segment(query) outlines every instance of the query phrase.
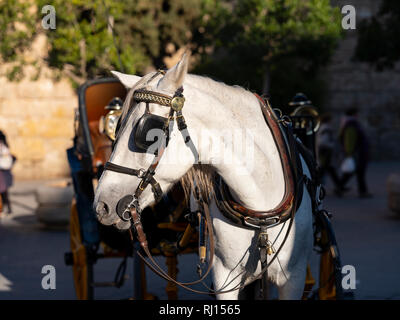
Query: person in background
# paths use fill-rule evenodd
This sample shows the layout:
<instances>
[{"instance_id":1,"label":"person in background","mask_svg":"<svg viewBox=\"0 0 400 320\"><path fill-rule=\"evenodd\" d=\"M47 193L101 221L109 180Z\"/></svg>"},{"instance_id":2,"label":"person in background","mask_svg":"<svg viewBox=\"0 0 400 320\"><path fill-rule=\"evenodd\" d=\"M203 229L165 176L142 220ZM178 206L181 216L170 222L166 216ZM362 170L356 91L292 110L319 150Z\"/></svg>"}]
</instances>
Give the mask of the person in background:
<instances>
[{"instance_id":1,"label":"person in background","mask_svg":"<svg viewBox=\"0 0 400 320\"><path fill-rule=\"evenodd\" d=\"M332 117L331 113L325 113L320 117L321 125L317 133L316 141L317 157L318 162L320 169L321 180L324 180L325 175L329 174L333 182L335 187L334 191L336 195L341 196L345 190L342 186L340 179L333 164L334 151L335 147L335 135L331 125Z\"/></svg>"},{"instance_id":2,"label":"person in background","mask_svg":"<svg viewBox=\"0 0 400 320\"><path fill-rule=\"evenodd\" d=\"M346 157L350 157L354 159L355 165L355 172L342 174L341 183L344 187L354 174L355 174L357 178L358 190L360 198L369 198L373 196L368 191L366 180L366 175L369 157L369 145L367 137L358 119L359 109L354 107L347 110L345 114L346 116L342 127L340 131L339 138Z\"/></svg>"},{"instance_id":3,"label":"person in background","mask_svg":"<svg viewBox=\"0 0 400 320\"><path fill-rule=\"evenodd\" d=\"M0 193L2 201L2 211L7 207L7 213L10 214L12 213L11 204L9 200L8 192L8 188L12 186L13 182L13 177L11 172L11 168L13 163L15 159L11 154L8 145L6 137L0 129L0 156L4 159L7 157L11 157L12 159L11 165L7 164L7 166L7 167L0 168ZM3 162L7 163L7 161Z\"/></svg>"}]
</instances>

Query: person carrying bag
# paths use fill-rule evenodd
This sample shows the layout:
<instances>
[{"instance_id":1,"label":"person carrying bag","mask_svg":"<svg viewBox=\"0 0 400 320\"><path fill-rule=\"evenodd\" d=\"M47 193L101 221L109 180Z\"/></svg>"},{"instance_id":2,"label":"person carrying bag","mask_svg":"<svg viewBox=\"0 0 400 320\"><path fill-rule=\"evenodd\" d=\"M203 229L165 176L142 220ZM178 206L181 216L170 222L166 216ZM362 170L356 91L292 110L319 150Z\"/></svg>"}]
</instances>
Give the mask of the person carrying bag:
<instances>
[{"instance_id":1,"label":"person carrying bag","mask_svg":"<svg viewBox=\"0 0 400 320\"><path fill-rule=\"evenodd\" d=\"M343 174L341 181L342 186L345 186L351 178L351 177L355 175L357 179L359 198L369 198L373 196L368 190L366 179L366 175L369 158L369 145L367 137L364 130L361 125L360 121L358 119L358 108L350 108L346 113L346 118L340 133L340 140L345 154L345 158L341 166Z\"/></svg>"}]
</instances>

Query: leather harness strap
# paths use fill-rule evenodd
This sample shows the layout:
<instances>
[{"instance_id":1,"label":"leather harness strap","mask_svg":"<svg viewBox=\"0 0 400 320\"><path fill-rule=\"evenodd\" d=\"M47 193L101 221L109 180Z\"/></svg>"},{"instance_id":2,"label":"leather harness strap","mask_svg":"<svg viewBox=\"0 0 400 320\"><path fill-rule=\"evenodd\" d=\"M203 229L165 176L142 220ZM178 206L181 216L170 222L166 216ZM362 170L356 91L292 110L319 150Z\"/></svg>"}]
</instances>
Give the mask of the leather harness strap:
<instances>
[{"instance_id":1,"label":"leather harness strap","mask_svg":"<svg viewBox=\"0 0 400 320\"><path fill-rule=\"evenodd\" d=\"M293 207L298 208L301 202L303 190L303 185L297 182L303 177L302 165L296 147L295 139L291 131L290 125L279 119L277 117L268 103L264 101L261 97L255 94L261 104L261 108L266 122L271 131L281 159L282 166L285 184L285 190L284 195L281 201L274 209L266 211L257 211L249 209L234 201L228 187L221 177L216 177L215 186L217 205L222 213L232 221L245 227L260 228L261 225L272 227L284 222L290 218Z\"/></svg>"}]
</instances>

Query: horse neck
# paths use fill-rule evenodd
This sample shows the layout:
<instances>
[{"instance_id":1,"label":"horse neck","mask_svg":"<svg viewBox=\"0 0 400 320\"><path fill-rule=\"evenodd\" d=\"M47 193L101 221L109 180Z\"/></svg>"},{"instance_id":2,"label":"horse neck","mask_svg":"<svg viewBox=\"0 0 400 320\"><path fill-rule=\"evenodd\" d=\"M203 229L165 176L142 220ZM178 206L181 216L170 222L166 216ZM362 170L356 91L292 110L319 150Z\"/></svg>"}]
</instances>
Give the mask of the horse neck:
<instances>
[{"instance_id":1,"label":"horse neck","mask_svg":"<svg viewBox=\"0 0 400 320\"><path fill-rule=\"evenodd\" d=\"M233 145L226 143L222 143L216 139L212 139L210 143L200 145L201 162L211 163L227 184L236 200L245 207L255 210L268 210L277 206L283 198L285 188L283 171L279 153L271 131L265 121L257 98L249 92L241 88L230 87L220 83L215 83L216 88L211 88L209 79L205 89L203 86L204 99L201 104L197 107L202 125L208 128L214 128L214 133L224 131L227 135L231 134ZM200 89L201 83L196 83L197 88ZM210 155L210 149L217 151ZM227 159L226 154L233 156Z\"/></svg>"}]
</instances>

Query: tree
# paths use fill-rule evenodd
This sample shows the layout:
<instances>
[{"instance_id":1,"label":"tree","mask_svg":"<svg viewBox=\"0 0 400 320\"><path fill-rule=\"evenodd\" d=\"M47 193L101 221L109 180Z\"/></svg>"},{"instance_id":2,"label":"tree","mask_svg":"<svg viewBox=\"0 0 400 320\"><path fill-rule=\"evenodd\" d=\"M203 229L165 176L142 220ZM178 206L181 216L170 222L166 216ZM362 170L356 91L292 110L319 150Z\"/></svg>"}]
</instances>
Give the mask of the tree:
<instances>
[{"instance_id":1,"label":"tree","mask_svg":"<svg viewBox=\"0 0 400 320\"><path fill-rule=\"evenodd\" d=\"M55 0L53 4L57 11L57 30L46 32L51 46L48 61L50 66L67 71L73 77L84 79L107 75L109 70L115 69L134 74L143 74L149 66L156 68L163 67L163 58L173 52L175 48L184 46L192 41L192 35L201 24L202 6L203 0L154 0L150 1L134 0L125 2L114 0L94 0L90 1L80 0L69 1ZM47 0L38 0L38 6L44 5Z\"/></svg>"},{"instance_id":2,"label":"tree","mask_svg":"<svg viewBox=\"0 0 400 320\"><path fill-rule=\"evenodd\" d=\"M25 1L11 0L0 1L0 57L3 62L10 63L10 67L6 71L6 76L10 79L19 79L21 74L21 67L25 62L22 53L31 43L34 33L34 27L35 23L29 18L31 13L30 11L31 7L29 3Z\"/></svg>"},{"instance_id":3,"label":"tree","mask_svg":"<svg viewBox=\"0 0 400 320\"><path fill-rule=\"evenodd\" d=\"M173 53L177 49L193 42L193 36L204 23L202 19L207 0L134 0L130 1L106 0L75 0L71 1L55 0L50 3L56 9L56 30L45 30L39 26L43 15L40 8L48 4L47 0L22 1L16 0L11 0L0 3L0 32L1 38L0 55L6 62L15 61L14 79L21 78L22 74L22 66L28 62L21 60L17 62L22 50L28 48L37 33L45 33L49 43L49 48L47 64L51 67L62 72L78 83L90 78L109 75L109 70L115 69L134 74L143 74L149 66L155 68L163 67L163 58ZM17 30L18 25L23 27L24 32Z\"/></svg>"},{"instance_id":4,"label":"tree","mask_svg":"<svg viewBox=\"0 0 400 320\"><path fill-rule=\"evenodd\" d=\"M274 104L283 107L296 92L303 91L314 100L320 101L323 93L323 84L318 74L320 68L328 62L336 46L337 41L341 35L341 17L338 9L330 6L329 0L243 0L241 1L225 1L219 12L219 25L213 26L216 33L211 32L206 45L215 44L215 51L212 57L205 55L197 71L213 75L225 82L239 84L257 91L271 93Z\"/></svg>"},{"instance_id":5,"label":"tree","mask_svg":"<svg viewBox=\"0 0 400 320\"><path fill-rule=\"evenodd\" d=\"M395 63L400 60L400 37L399 33L400 27L400 2L392 0L383 0L377 15L362 21L359 25L358 40L353 59L362 62L366 62L373 66L376 70L381 71L388 68L393 68Z\"/></svg>"},{"instance_id":6,"label":"tree","mask_svg":"<svg viewBox=\"0 0 400 320\"><path fill-rule=\"evenodd\" d=\"M323 82L318 76L320 68L328 62L341 32L339 10L331 7L328 0L133 0L129 1L107 0L53 0L52 5L56 8L57 26L55 30L45 30L39 27L30 29L29 36L23 39L19 35L20 47L25 47L37 32L45 32L49 43L48 65L66 74L77 83L93 77L109 75L108 71L114 69L133 74L144 74L149 67L158 68L163 67L164 57L172 54L178 48L188 45L196 60L194 72L207 74L231 84L238 84L259 92L266 91L272 93L274 105L283 106L297 91L303 91L318 103L323 93ZM8 33L0 53L3 57L8 50L17 53L17 47L10 43L15 35ZM36 25L44 17L40 9L47 4L48 0L33 0L37 14ZM29 24L30 19L23 15L21 19ZM4 13L4 5L0 9L0 13Z\"/></svg>"}]
</instances>

